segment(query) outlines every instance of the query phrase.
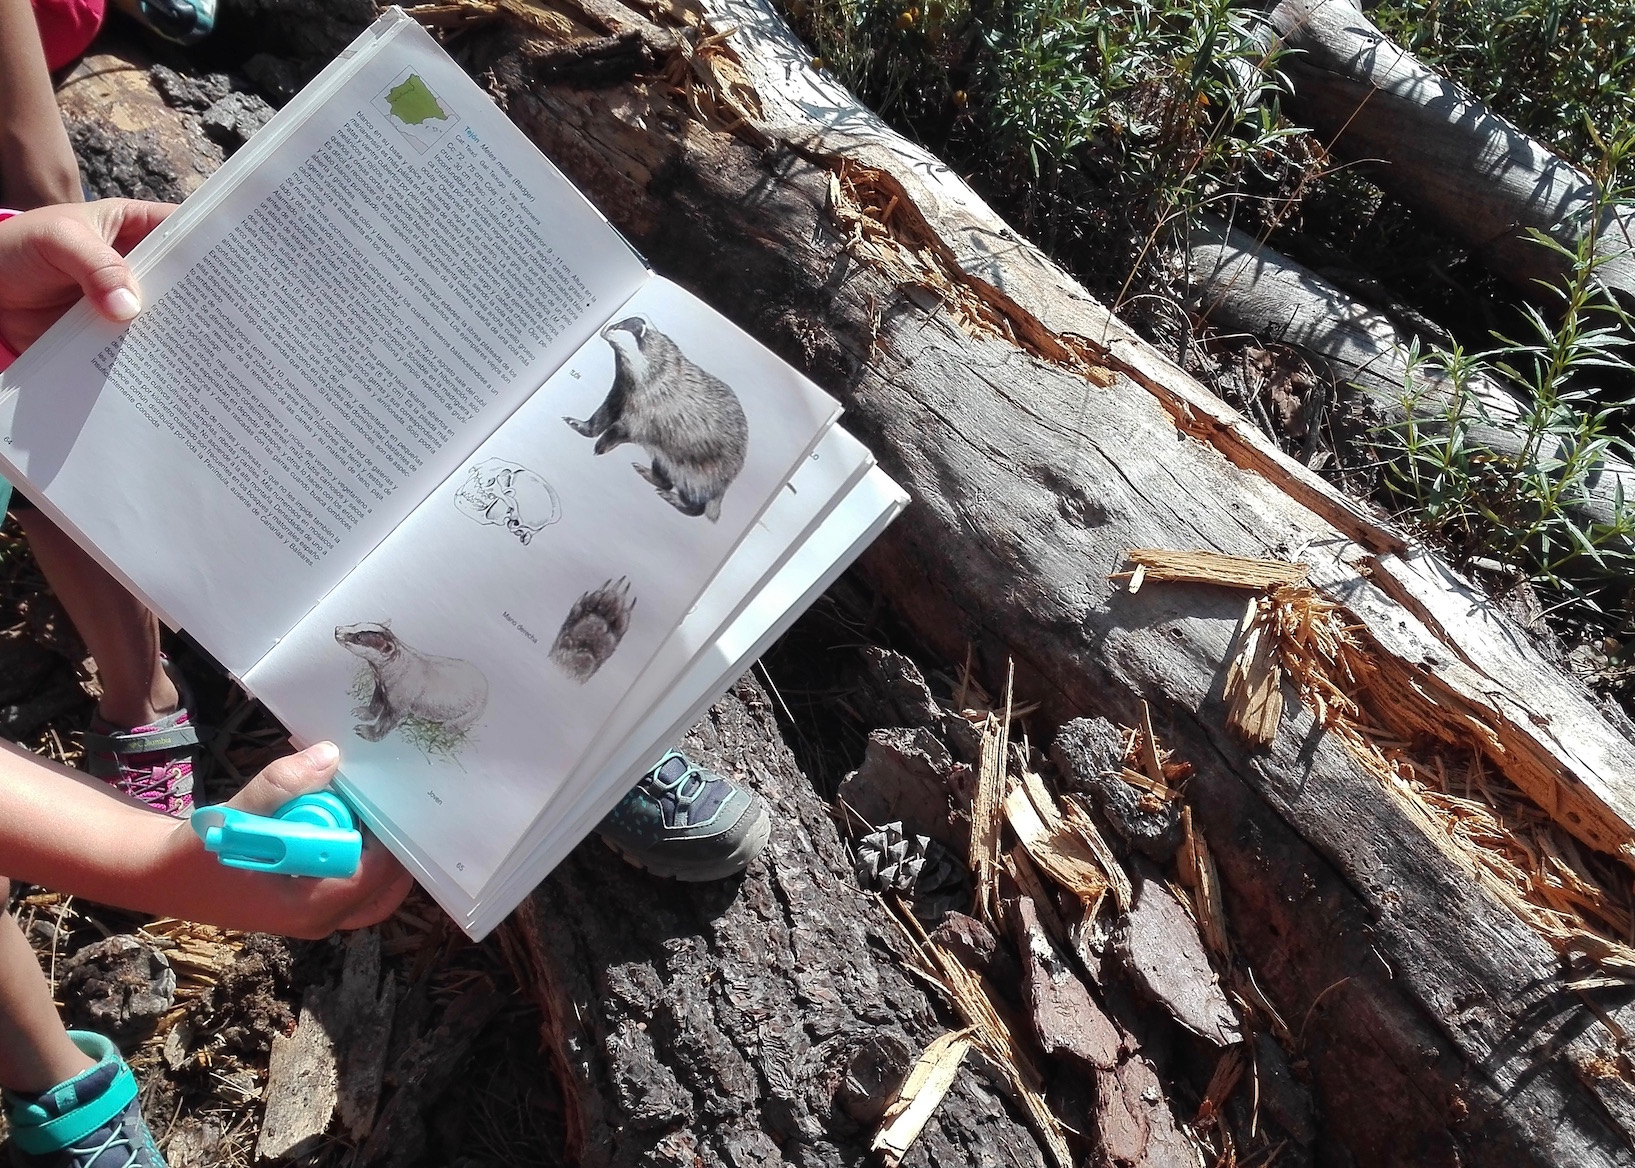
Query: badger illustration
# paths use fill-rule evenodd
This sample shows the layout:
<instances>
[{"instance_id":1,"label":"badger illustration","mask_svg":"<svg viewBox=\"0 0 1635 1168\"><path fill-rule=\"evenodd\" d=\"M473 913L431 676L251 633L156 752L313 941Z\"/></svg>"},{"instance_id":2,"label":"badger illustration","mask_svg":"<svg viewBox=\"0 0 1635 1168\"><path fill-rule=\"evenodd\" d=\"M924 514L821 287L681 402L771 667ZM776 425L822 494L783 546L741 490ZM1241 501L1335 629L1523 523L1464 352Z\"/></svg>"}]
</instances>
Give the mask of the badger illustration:
<instances>
[{"instance_id":1,"label":"badger illustration","mask_svg":"<svg viewBox=\"0 0 1635 1168\"><path fill-rule=\"evenodd\" d=\"M590 679L614 652L627 630L636 599L631 596L628 578L620 577L618 581L609 580L601 588L585 592L569 611L550 650L549 658L570 677L582 684Z\"/></svg>"},{"instance_id":2,"label":"badger illustration","mask_svg":"<svg viewBox=\"0 0 1635 1168\"><path fill-rule=\"evenodd\" d=\"M452 733L461 734L474 725L484 711L489 685L483 673L467 661L422 653L400 640L386 623L364 622L335 628L335 641L367 663L373 675L374 687L368 704L352 710L353 716L364 720L355 727L356 734L368 741L378 741L411 716L435 723Z\"/></svg>"},{"instance_id":3,"label":"badger illustration","mask_svg":"<svg viewBox=\"0 0 1635 1168\"><path fill-rule=\"evenodd\" d=\"M748 426L740 401L730 386L687 359L674 341L640 317L630 317L605 327L600 335L614 348L616 368L613 383L605 400L589 420L563 419L581 435L597 438L595 453L601 455L628 441L643 446L651 465L633 464L637 472L655 487L660 497L684 514L719 520L722 496L743 467L748 445Z\"/></svg>"}]
</instances>

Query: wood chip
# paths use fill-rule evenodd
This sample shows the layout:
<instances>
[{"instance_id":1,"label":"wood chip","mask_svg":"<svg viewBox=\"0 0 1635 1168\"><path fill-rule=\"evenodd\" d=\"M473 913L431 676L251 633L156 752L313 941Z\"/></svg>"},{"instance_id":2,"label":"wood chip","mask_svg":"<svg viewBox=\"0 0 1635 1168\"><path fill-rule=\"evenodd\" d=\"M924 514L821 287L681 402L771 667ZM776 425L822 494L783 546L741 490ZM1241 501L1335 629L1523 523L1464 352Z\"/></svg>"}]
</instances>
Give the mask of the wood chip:
<instances>
[{"instance_id":1,"label":"wood chip","mask_svg":"<svg viewBox=\"0 0 1635 1168\"><path fill-rule=\"evenodd\" d=\"M955 1080L957 1073L972 1045L970 1028L942 1034L928 1045L885 1113L883 1124L873 1140L872 1150L879 1152L887 1165L894 1168L908 1152Z\"/></svg>"},{"instance_id":2,"label":"wood chip","mask_svg":"<svg viewBox=\"0 0 1635 1168\"><path fill-rule=\"evenodd\" d=\"M1141 760L1147 777L1160 787L1164 787L1164 771L1159 757L1157 741L1151 718L1150 705L1143 699L1141 703L1142 730L1141 741Z\"/></svg>"},{"instance_id":3,"label":"wood chip","mask_svg":"<svg viewBox=\"0 0 1635 1168\"><path fill-rule=\"evenodd\" d=\"M1168 887L1160 880L1144 879L1113 948L1133 982L1143 995L1159 1003L1183 1028L1221 1047L1242 1041L1242 1030L1236 1012L1219 984L1200 939L1197 927Z\"/></svg>"},{"instance_id":4,"label":"wood chip","mask_svg":"<svg viewBox=\"0 0 1635 1168\"><path fill-rule=\"evenodd\" d=\"M1052 938L1062 945L1069 944L1069 933L1066 925L1053 905L1053 899L1037 869L1023 846L1019 844L1001 856L1005 869L1015 887L1001 887L1002 907L1007 908L1007 926L1009 927L1007 898L1013 903L1017 894L1032 900L1036 907L1042 924Z\"/></svg>"},{"instance_id":5,"label":"wood chip","mask_svg":"<svg viewBox=\"0 0 1635 1168\"><path fill-rule=\"evenodd\" d=\"M1265 589L1283 585L1303 585L1308 577L1306 564L1259 558L1235 557L1212 552L1136 548L1129 551L1126 557L1148 581L1205 583L1240 588Z\"/></svg>"},{"instance_id":6,"label":"wood chip","mask_svg":"<svg viewBox=\"0 0 1635 1168\"><path fill-rule=\"evenodd\" d=\"M1064 821L1069 831L1083 841L1109 880L1109 886L1120 912L1128 912L1134 899L1133 889L1129 876L1096 826L1088 810L1079 803L1076 796L1064 796L1060 804Z\"/></svg>"},{"instance_id":7,"label":"wood chip","mask_svg":"<svg viewBox=\"0 0 1635 1168\"><path fill-rule=\"evenodd\" d=\"M300 1155L315 1148L329 1127L337 1099L337 1070L335 1045L326 1013L326 995L322 987L307 988L296 1029L290 1036L275 1035L272 1040L263 1118L254 1156L258 1160L277 1160Z\"/></svg>"},{"instance_id":8,"label":"wood chip","mask_svg":"<svg viewBox=\"0 0 1635 1168\"><path fill-rule=\"evenodd\" d=\"M1226 1049L1218 1060L1198 1112L1196 1122L1199 1127L1207 1127L1216 1122L1241 1078L1247 1061L1246 1046L1240 1045Z\"/></svg>"},{"instance_id":9,"label":"wood chip","mask_svg":"<svg viewBox=\"0 0 1635 1168\"><path fill-rule=\"evenodd\" d=\"M1049 831L1054 832L1062 829L1062 821L1056 798L1046 787L1040 775L1027 766L1022 764L1019 768L1021 784L1039 817Z\"/></svg>"},{"instance_id":10,"label":"wood chip","mask_svg":"<svg viewBox=\"0 0 1635 1168\"><path fill-rule=\"evenodd\" d=\"M1096 1072L1095 1135L1101 1156L1095 1162L1140 1168L1198 1168L1200 1157L1175 1123L1171 1107L1155 1068L1139 1053L1110 1070Z\"/></svg>"},{"instance_id":11,"label":"wood chip","mask_svg":"<svg viewBox=\"0 0 1635 1168\"><path fill-rule=\"evenodd\" d=\"M348 940L340 984L336 991L336 1013L345 1028L340 1044L337 1109L341 1126L353 1140L363 1141L372 1129L382 1085L396 1000L396 986L389 973L382 985L381 968L381 939L377 928L357 930Z\"/></svg>"},{"instance_id":12,"label":"wood chip","mask_svg":"<svg viewBox=\"0 0 1635 1168\"><path fill-rule=\"evenodd\" d=\"M1194 828L1190 806L1182 809L1183 844L1176 857L1182 882L1193 894L1193 902L1197 913L1199 930L1206 947L1226 969L1230 967L1232 956L1229 938L1227 934L1218 871L1203 835Z\"/></svg>"},{"instance_id":13,"label":"wood chip","mask_svg":"<svg viewBox=\"0 0 1635 1168\"><path fill-rule=\"evenodd\" d=\"M984 726L979 763L977 790L973 801L969 861L975 884L976 916L994 923L998 920L996 885L1002 827L1003 805L1008 785L1008 745L1012 704L1013 664L1007 674L1004 717L989 716Z\"/></svg>"},{"instance_id":14,"label":"wood chip","mask_svg":"<svg viewBox=\"0 0 1635 1168\"><path fill-rule=\"evenodd\" d=\"M1121 778L1129 784L1147 792L1166 803L1178 798L1178 793L1163 782L1156 782L1143 774L1126 767L1119 772Z\"/></svg>"},{"instance_id":15,"label":"wood chip","mask_svg":"<svg viewBox=\"0 0 1635 1168\"><path fill-rule=\"evenodd\" d=\"M1039 869L1085 903L1093 902L1108 888L1109 880L1095 854L1084 840L1064 827L1053 830L1042 821L1026 789L1019 784L1005 797L1003 806L1006 820L1029 856Z\"/></svg>"},{"instance_id":16,"label":"wood chip","mask_svg":"<svg viewBox=\"0 0 1635 1168\"><path fill-rule=\"evenodd\" d=\"M1122 1036L1092 998L1087 987L1077 977L1041 923L1036 903L1028 896L1018 898L1014 912L1010 914L1012 936L1023 964L1023 996L1040 1048L1048 1055L1066 1057L1084 1070L1109 1070L1117 1063Z\"/></svg>"},{"instance_id":17,"label":"wood chip","mask_svg":"<svg viewBox=\"0 0 1635 1168\"><path fill-rule=\"evenodd\" d=\"M1268 747L1275 738L1283 709L1282 672L1276 637L1270 630L1268 620L1269 602L1257 597L1249 602L1240 628L1238 652L1229 666L1224 687L1228 724L1249 742L1260 747Z\"/></svg>"}]
</instances>

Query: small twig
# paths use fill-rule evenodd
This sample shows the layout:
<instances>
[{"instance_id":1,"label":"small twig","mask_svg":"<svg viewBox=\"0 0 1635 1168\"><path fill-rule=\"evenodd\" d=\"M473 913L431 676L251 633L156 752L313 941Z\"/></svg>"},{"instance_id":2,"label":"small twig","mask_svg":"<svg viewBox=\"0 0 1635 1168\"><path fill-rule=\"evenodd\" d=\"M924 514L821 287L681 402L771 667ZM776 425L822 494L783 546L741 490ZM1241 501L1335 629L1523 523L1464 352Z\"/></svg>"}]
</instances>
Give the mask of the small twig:
<instances>
[{"instance_id":1,"label":"small twig","mask_svg":"<svg viewBox=\"0 0 1635 1168\"><path fill-rule=\"evenodd\" d=\"M1348 976L1337 981L1326 988L1318 994L1309 1007L1303 1020L1296 1042L1297 1049L1303 1049L1305 1032L1315 1010L1325 997L1335 990L1345 985L1352 979Z\"/></svg>"}]
</instances>

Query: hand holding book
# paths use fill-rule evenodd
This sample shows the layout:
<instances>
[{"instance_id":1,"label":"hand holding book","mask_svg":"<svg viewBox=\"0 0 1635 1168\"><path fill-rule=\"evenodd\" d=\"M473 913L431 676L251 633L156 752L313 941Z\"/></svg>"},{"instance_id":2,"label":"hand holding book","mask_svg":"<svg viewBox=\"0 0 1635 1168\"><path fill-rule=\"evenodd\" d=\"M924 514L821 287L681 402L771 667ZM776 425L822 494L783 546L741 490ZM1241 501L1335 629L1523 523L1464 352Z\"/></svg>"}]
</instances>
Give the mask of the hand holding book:
<instances>
[{"instance_id":1,"label":"hand holding book","mask_svg":"<svg viewBox=\"0 0 1635 1168\"><path fill-rule=\"evenodd\" d=\"M83 296L111 321L123 323L135 317L140 307L140 289L123 256L175 210L172 205L113 198L90 203L46 207L0 219L0 269L6 276L0 283L0 344L15 355L28 347Z\"/></svg>"},{"instance_id":2,"label":"hand holding book","mask_svg":"<svg viewBox=\"0 0 1635 1168\"><path fill-rule=\"evenodd\" d=\"M391 11L288 106L131 257L150 305L128 328L76 308L6 375L0 390L0 470L27 486L40 509L165 620L188 631L303 741L334 739L347 747L338 789L470 935L482 936L606 814L642 773L887 524L907 501L860 444L836 426L839 404L697 298L654 272L413 20ZM168 518L163 547L144 535L158 507Z\"/></svg>"}]
</instances>

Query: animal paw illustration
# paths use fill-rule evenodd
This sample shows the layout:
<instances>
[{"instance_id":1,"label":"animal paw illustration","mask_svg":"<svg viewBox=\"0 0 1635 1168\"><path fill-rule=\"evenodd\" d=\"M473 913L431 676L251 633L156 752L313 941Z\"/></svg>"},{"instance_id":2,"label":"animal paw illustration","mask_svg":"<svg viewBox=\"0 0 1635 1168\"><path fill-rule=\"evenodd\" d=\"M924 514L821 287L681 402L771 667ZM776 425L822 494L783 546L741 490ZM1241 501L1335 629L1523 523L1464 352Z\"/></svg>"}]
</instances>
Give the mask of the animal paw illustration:
<instances>
[{"instance_id":1,"label":"animal paw illustration","mask_svg":"<svg viewBox=\"0 0 1635 1168\"><path fill-rule=\"evenodd\" d=\"M398 638L387 622L365 622L335 627L335 641L361 660L358 695L371 694L368 703L353 710L352 716L362 719L354 728L359 737L372 743L399 729L426 753L454 754L466 734L480 718L486 706L489 682L476 666L464 660L423 653Z\"/></svg>"},{"instance_id":2,"label":"animal paw illustration","mask_svg":"<svg viewBox=\"0 0 1635 1168\"><path fill-rule=\"evenodd\" d=\"M601 588L585 592L572 606L552 645L549 658L570 677L581 684L589 680L611 656L627 631L636 599L630 595L630 583L625 576L616 581L609 579Z\"/></svg>"},{"instance_id":3,"label":"animal paw illustration","mask_svg":"<svg viewBox=\"0 0 1635 1168\"><path fill-rule=\"evenodd\" d=\"M689 360L674 341L642 317L630 317L603 328L601 335L615 350L615 377L604 401L589 420L563 419L581 435L596 438L595 453L601 455L628 441L641 445L651 462L633 465L639 474L656 488L659 495L684 515L719 519L722 497L744 466L749 444L748 423L737 395L728 384Z\"/></svg>"}]
</instances>

